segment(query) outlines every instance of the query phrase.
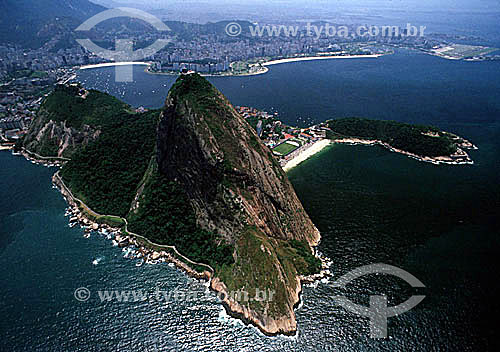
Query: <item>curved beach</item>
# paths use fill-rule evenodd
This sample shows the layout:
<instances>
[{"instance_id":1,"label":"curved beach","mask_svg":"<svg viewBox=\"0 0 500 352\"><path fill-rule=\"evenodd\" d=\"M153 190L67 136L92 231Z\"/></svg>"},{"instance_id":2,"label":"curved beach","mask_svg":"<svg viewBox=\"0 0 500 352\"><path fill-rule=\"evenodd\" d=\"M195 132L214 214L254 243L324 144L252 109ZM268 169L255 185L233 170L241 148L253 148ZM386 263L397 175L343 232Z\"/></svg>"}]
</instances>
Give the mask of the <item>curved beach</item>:
<instances>
[{"instance_id":1,"label":"curved beach","mask_svg":"<svg viewBox=\"0 0 500 352\"><path fill-rule=\"evenodd\" d=\"M314 155L333 143L327 139L323 139L316 142L309 147L301 151L283 166L283 170L286 172L297 166L301 163Z\"/></svg>"},{"instance_id":2,"label":"curved beach","mask_svg":"<svg viewBox=\"0 0 500 352\"><path fill-rule=\"evenodd\" d=\"M322 56L318 56L300 57L283 59L273 60L261 63L261 67L258 71L241 74L228 73L214 74L200 74L204 77L237 77L261 75L266 73L270 70L267 66L289 63L307 61L338 59L351 59L374 58L379 58L385 54L370 54L368 55L350 55L342 56L338 55ZM113 62L111 63L106 63L86 65L78 67L82 70L98 68L117 66L138 65L142 65L146 66L145 71L147 74L177 76L180 73L168 72L154 72L150 71L151 62Z\"/></svg>"},{"instance_id":3,"label":"curved beach","mask_svg":"<svg viewBox=\"0 0 500 352\"><path fill-rule=\"evenodd\" d=\"M383 54L372 54L368 55L350 55L342 56L338 55L322 56L318 56L302 57L282 59L276 60L272 60L261 64L264 66L268 66L280 64L296 62L305 61L321 60L336 59L349 59L372 58L377 58L383 56Z\"/></svg>"},{"instance_id":4,"label":"curved beach","mask_svg":"<svg viewBox=\"0 0 500 352\"><path fill-rule=\"evenodd\" d=\"M149 66L152 64L149 62L112 62L110 63L105 63L97 64L85 65L78 68L82 70L106 67L119 66L138 65L142 65Z\"/></svg>"}]
</instances>

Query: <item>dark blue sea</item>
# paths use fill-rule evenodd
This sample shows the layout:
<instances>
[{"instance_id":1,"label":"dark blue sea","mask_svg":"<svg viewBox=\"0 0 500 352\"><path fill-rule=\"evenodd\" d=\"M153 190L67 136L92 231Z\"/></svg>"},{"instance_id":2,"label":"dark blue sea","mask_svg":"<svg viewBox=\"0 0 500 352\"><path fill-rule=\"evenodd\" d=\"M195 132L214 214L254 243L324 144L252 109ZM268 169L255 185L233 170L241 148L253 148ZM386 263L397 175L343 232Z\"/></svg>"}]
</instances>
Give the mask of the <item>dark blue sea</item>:
<instances>
[{"instance_id":1,"label":"dark blue sea","mask_svg":"<svg viewBox=\"0 0 500 352\"><path fill-rule=\"evenodd\" d=\"M209 79L236 105L246 105L278 113L283 122L303 126L335 117L356 116L431 124L469 139L480 148L471 152L475 165L458 166L426 164L376 147L333 145L294 169L288 175L307 211L322 234L321 252L332 260L332 280L304 287L301 306L296 310L299 330L295 337L267 337L237 320L227 317L214 295L199 301L166 302L153 300L137 302L101 302L97 290L130 290L207 293L206 287L166 264L136 266L137 260L125 259L123 251L99 234L84 239L82 228L69 228L63 198L51 185L50 177L57 170L35 165L8 152L0 152L0 331L2 351L429 351L493 351L499 307L498 302L500 251L500 62L456 62L407 51L401 51L393 55L377 59L315 61L272 66L268 74L250 77ZM135 83L114 83L113 68L80 71L79 80L87 87L107 91L135 106L161 107L175 77L148 75L138 65L134 70ZM388 339L370 339L368 318L356 316L339 307L332 298L340 294L362 305L368 305L370 294L387 294L390 307L416 294L426 295L424 301L410 311L388 320ZM345 289L332 288L333 280L357 267L374 263L388 263L408 271L424 283L425 288L416 289L399 279L379 274L357 279ZM74 298L75 289L84 287L90 291L90 298L82 303Z\"/></svg>"}]
</instances>

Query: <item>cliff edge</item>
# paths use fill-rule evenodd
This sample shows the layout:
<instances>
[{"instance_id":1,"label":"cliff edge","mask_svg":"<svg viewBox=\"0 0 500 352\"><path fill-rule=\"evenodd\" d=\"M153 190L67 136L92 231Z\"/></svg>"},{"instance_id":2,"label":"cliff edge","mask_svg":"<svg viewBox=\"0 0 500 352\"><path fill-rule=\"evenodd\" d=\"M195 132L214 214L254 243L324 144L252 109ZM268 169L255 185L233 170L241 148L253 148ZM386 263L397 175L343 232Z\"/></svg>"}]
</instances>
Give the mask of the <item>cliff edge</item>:
<instances>
[{"instance_id":1,"label":"cliff edge","mask_svg":"<svg viewBox=\"0 0 500 352\"><path fill-rule=\"evenodd\" d=\"M157 155L158 171L169 180L178 184L185 190L200 227L221 236L221 240L234 246L234 264L218 266L211 284L214 290L225 293L223 302L232 314L253 323L266 334L293 333L297 330L293 307L299 301L300 283L297 276L309 272L311 248L319 243L320 235L303 208L283 170L249 124L238 114L226 98L205 79L196 74L181 75L170 91L158 127Z\"/></svg>"}]
</instances>

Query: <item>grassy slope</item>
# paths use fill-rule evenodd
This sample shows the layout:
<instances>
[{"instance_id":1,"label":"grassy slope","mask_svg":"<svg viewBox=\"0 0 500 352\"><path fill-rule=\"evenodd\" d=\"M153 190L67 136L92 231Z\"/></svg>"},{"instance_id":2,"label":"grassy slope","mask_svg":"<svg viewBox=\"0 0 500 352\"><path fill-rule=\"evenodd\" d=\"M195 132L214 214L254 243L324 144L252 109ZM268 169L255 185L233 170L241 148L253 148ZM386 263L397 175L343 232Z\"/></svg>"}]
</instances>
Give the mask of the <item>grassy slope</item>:
<instances>
[{"instance_id":1,"label":"grassy slope","mask_svg":"<svg viewBox=\"0 0 500 352\"><path fill-rule=\"evenodd\" d=\"M288 287L294 287L297 274L304 275L318 272L321 267L321 262L311 254L307 244L301 242L298 246L306 251L294 247L295 243L270 238L254 227L247 227L240 237L236 245L236 262L231 265L217 266L216 271L217 275L227 286L229 293L244 290L250 298L256 297L256 289L263 290L273 290L274 294L272 302L262 302L258 300L251 300L241 303L258 312L266 310L268 315L276 317L281 316L288 306L293 302L289 302Z\"/></svg>"}]
</instances>

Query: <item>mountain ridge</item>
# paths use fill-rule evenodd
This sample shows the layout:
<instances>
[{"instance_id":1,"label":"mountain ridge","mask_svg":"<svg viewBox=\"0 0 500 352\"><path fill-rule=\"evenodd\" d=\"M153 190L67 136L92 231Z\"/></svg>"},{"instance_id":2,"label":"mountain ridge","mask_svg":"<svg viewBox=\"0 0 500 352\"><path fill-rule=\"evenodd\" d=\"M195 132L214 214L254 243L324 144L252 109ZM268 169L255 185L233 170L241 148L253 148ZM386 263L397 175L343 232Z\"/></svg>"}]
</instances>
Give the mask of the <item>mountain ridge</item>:
<instances>
[{"instance_id":1,"label":"mountain ridge","mask_svg":"<svg viewBox=\"0 0 500 352\"><path fill-rule=\"evenodd\" d=\"M107 8L86 0L45 0L41 1L29 0L0 0L0 36L3 42L21 45L27 47L39 47L51 39L56 35L67 36L69 32L73 32L76 27L84 21L98 13L103 11ZM14 30L15 36L12 35Z\"/></svg>"}]
</instances>

